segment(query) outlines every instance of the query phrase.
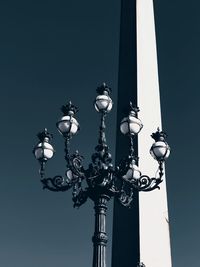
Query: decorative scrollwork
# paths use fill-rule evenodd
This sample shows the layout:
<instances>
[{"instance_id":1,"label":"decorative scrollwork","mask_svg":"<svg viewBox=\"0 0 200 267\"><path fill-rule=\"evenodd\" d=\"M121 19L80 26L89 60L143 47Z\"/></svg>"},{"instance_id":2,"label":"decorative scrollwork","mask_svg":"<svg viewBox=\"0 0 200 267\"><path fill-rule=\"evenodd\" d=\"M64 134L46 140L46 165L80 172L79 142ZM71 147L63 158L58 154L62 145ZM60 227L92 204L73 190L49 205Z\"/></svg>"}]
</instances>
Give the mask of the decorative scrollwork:
<instances>
[{"instance_id":1,"label":"decorative scrollwork","mask_svg":"<svg viewBox=\"0 0 200 267\"><path fill-rule=\"evenodd\" d=\"M131 206L131 205L133 198L133 189L130 189L129 192L126 191L122 189L119 195L118 194L118 199L121 204L125 207L130 208Z\"/></svg>"},{"instance_id":2,"label":"decorative scrollwork","mask_svg":"<svg viewBox=\"0 0 200 267\"><path fill-rule=\"evenodd\" d=\"M69 160L69 169L71 169L72 173L76 176L84 178L85 176L83 166L82 167L83 156L80 155L78 151L77 150L74 154L70 155Z\"/></svg>"},{"instance_id":3,"label":"decorative scrollwork","mask_svg":"<svg viewBox=\"0 0 200 267\"><path fill-rule=\"evenodd\" d=\"M88 169L86 172L86 180L89 187L93 188L97 186L102 188L109 189L115 185L113 185L114 179L113 174L114 172L111 166L106 169L100 169L92 164L90 164Z\"/></svg>"},{"instance_id":4,"label":"decorative scrollwork","mask_svg":"<svg viewBox=\"0 0 200 267\"><path fill-rule=\"evenodd\" d=\"M64 183L64 178L61 176L55 176L53 179L53 184L54 186L58 186L58 187L63 185Z\"/></svg>"},{"instance_id":5,"label":"decorative scrollwork","mask_svg":"<svg viewBox=\"0 0 200 267\"><path fill-rule=\"evenodd\" d=\"M51 191L65 191L72 187L72 184L70 183L65 182L65 180L62 176L58 175L52 178L45 178L41 179L41 181L43 184L43 189L49 189Z\"/></svg>"},{"instance_id":6,"label":"decorative scrollwork","mask_svg":"<svg viewBox=\"0 0 200 267\"><path fill-rule=\"evenodd\" d=\"M146 175L142 175L139 179L135 180L131 183L133 187L139 191L145 191L145 192L154 190L155 189L160 189L159 185L162 181L162 179L160 178L150 178L150 177Z\"/></svg>"},{"instance_id":7,"label":"decorative scrollwork","mask_svg":"<svg viewBox=\"0 0 200 267\"><path fill-rule=\"evenodd\" d=\"M87 190L83 190L81 187L78 192L76 191L77 192L73 192L73 195L72 199L74 203L73 207L74 206L75 207L79 207L84 204L87 200L88 197Z\"/></svg>"},{"instance_id":8,"label":"decorative scrollwork","mask_svg":"<svg viewBox=\"0 0 200 267\"><path fill-rule=\"evenodd\" d=\"M101 233L98 234L93 236L92 241L95 243L99 243L100 242L106 244L108 242L108 238L106 234L101 232Z\"/></svg>"},{"instance_id":9,"label":"decorative scrollwork","mask_svg":"<svg viewBox=\"0 0 200 267\"><path fill-rule=\"evenodd\" d=\"M92 164L89 165L89 168L87 172L87 178L91 177L90 181L88 181L93 187L94 183L94 182L99 185L101 184L105 186L107 186L108 182L110 179L110 170L112 167L111 160L112 162L112 157L110 153L109 154L109 149L106 142L105 131L106 127L105 122L106 112L102 112L101 117L101 123L99 131L99 137L98 144L95 148L95 153L93 153L92 158Z\"/></svg>"},{"instance_id":10,"label":"decorative scrollwork","mask_svg":"<svg viewBox=\"0 0 200 267\"><path fill-rule=\"evenodd\" d=\"M103 144L100 144L95 147L96 152L92 155L92 161L94 165L95 166L99 168L97 169L107 169L112 160L111 154L107 151L109 151L107 145Z\"/></svg>"}]
</instances>

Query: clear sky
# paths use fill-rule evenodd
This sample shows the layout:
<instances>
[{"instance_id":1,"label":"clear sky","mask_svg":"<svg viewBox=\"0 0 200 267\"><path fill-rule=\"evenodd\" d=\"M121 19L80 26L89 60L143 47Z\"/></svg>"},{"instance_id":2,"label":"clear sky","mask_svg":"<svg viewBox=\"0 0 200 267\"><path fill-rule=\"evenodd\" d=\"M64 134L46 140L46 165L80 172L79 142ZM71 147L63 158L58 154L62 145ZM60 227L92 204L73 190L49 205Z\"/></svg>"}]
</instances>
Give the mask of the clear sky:
<instances>
[{"instance_id":1,"label":"clear sky","mask_svg":"<svg viewBox=\"0 0 200 267\"><path fill-rule=\"evenodd\" d=\"M70 100L79 106L78 119L81 125L81 131L72 141L72 150L78 149L85 157L85 166L89 163L90 156L97 142L99 118L93 107L96 86L105 81L113 88L112 98L116 104L118 67L120 8L120 0L115 1L69 0L27 1L1 0L0 5L0 82L1 150L0 221L0 267L72 267L91 266L92 258L92 246L91 239L94 227L93 209L91 201L78 210L72 208L71 193L54 193L42 190L38 174L38 165L32 154L32 149L37 140L35 135L46 126L54 135L53 144L56 150L56 156L48 163L47 175L63 174L65 169L63 139L56 129L55 124L61 115L60 106ZM199 16L200 4L198 0L164 0L155 2L155 11L163 121L163 125L169 136L168 140L172 148L172 154L167 164L167 176L173 267L200 266L199 250L200 242L199 185L198 164L200 144L198 135L200 130L199 122L200 50L200 20ZM116 123L116 105L108 118L107 140L114 155ZM112 203L110 203L107 228L111 242L112 210ZM110 242L108 248L108 258L110 258Z\"/></svg>"}]
</instances>

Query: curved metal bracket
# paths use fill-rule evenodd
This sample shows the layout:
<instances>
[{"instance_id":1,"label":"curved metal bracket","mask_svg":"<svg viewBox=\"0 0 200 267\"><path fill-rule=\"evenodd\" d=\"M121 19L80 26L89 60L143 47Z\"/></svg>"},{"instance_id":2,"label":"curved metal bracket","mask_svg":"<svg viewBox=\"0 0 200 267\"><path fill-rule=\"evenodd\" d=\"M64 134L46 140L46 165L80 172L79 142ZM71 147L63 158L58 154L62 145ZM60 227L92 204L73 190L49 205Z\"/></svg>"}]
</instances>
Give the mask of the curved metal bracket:
<instances>
[{"instance_id":1,"label":"curved metal bracket","mask_svg":"<svg viewBox=\"0 0 200 267\"><path fill-rule=\"evenodd\" d=\"M66 191L72 187L72 184L70 183L65 182L65 180L62 176L58 175L52 178L45 178L41 179L42 185L43 183L43 189L47 189L51 191L57 192L62 191Z\"/></svg>"},{"instance_id":2,"label":"curved metal bracket","mask_svg":"<svg viewBox=\"0 0 200 267\"><path fill-rule=\"evenodd\" d=\"M85 171L82 165L83 158L84 157L80 155L78 151L75 152L75 153L69 156L69 163L67 167L72 171L73 175L78 177L82 179L85 178Z\"/></svg>"},{"instance_id":3,"label":"curved metal bracket","mask_svg":"<svg viewBox=\"0 0 200 267\"><path fill-rule=\"evenodd\" d=\"M146 192L151 191L155 189L160 189L159 184L163 181L161 177L159 178L150 178L150 177L146 175L142 175L139 179L135 180L132 182L131 183L131 184L135 189L139 191L143 191Z\"/></svg>"}]
</instances>

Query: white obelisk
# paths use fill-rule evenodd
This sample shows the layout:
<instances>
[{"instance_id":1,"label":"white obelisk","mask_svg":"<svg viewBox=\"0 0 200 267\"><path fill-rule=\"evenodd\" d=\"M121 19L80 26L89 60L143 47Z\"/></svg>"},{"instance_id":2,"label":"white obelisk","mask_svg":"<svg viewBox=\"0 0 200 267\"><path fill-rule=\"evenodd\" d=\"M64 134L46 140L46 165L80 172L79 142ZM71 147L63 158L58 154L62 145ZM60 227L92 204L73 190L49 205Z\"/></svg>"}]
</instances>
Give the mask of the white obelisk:
<instances>
[{"instance_id":1,"label":"white obelisk","mask_svg":"<svg viewBox=\"0 0 200 267\"><path fill-rule=\"evenodd\" d=\"M137 0L137 83L137 91L138 97L137 102L140 109L139 116L143 123L144 127L138 136L138 145L139 167L143 174L147 174L153 177L157 168L157 162L150 157L149 150L152 144L153 140L150 136L159 126L162 130L161 119L160 99L159 88L158 73L155 28L153 2L152 0ZM164 181L160 186L160 190L155 190L151 192L144 193L140 193L139 198L139 212L140 216L139 220L140 230L140 261L144 263L146 267L172 267L170 247L169 224L165 176Z\"/></svg>"}]
</instances>

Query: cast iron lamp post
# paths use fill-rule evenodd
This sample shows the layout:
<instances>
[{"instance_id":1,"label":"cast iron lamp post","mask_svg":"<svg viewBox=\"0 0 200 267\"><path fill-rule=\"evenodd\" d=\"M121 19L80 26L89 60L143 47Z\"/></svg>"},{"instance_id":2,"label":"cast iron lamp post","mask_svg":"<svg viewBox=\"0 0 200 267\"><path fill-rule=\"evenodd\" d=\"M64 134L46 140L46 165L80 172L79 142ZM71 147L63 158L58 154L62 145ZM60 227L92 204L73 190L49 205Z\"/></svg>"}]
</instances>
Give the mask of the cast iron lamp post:
<instances>
[{"instance_id":1,"label":"cast iron lamp post","mask_svg":"<svg viewBox=\"0 0 200 267\"><path fill-rule=\"evenodd\" d=\"M146 175L142 175L138 167L138 159L134 152L133 140L141 130L143 126L138 116L139 109L130 103L129 110L126 117L121 121L120 128L121 132L130 139L130 143L129 152L126 158L122 159L118 167L114 168L111 162L112 160L106 140L105 133L106 126L105 121L106 115L111 111L113 103L110 97L111 89L104 83L102 86L97 88L97 96L94 104L95 108L101 115L98 144L95 148L95 152L92 156L92 162L86 170L82 164L83 157L77 151L73 154L69 154L69 144L72 137L78 132L80 128L75 116L78 110L71 102L61 108L63 115L61 119L56 124L59 131L64 138L65 142L65 158L67 165L65 176L58 175L52 178L45 178L45 166L48 160L53 157L55 151L50 143L52 136L46 129L42 132L38 134L39 142L35 147L33 152L40 165L40 175L43 188L53 191L66 191L72 188L72 199L74 203L74 207L78 207L85 203L89 197L94 203L95 211L95 229L93 239L94 250L93 251L93 267L106 267L106 246L107 242L106 227L106 217L107 203L112 197L116 197L123 206L130 207L133 199L134 190L141 191L151 191L157 188L162 181L163 171L163 165L170 153L170 149L165 139L167 134L159 130L151 135L155 141L150 150L151 155L158 161L158 173L152 178ZM83 181L86 181L87 186L84 187Z\"/></svg>"}]
</instances>

